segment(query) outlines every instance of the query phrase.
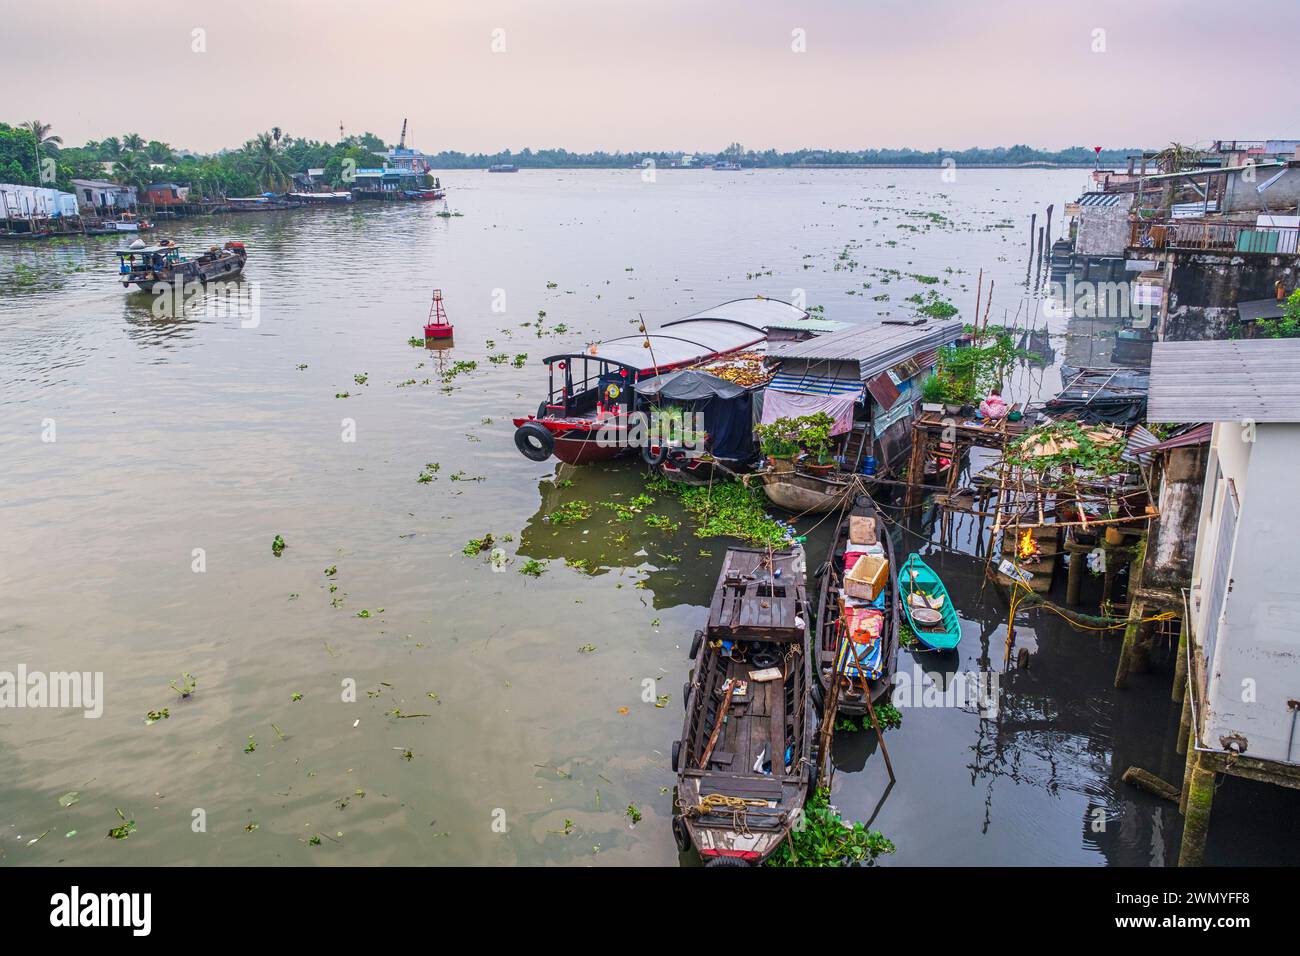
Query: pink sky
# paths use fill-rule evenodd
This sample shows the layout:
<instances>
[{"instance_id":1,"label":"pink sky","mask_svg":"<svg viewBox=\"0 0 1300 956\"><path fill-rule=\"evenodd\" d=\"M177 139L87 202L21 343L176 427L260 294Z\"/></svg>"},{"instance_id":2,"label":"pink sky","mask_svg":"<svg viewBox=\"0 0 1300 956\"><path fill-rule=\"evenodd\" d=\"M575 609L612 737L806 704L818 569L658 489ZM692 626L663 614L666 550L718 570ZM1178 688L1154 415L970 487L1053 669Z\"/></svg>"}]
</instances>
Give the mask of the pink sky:
<instances>
[{"instance_id":1,"label":"pink sky","mask_svg":"<svg viewBox=\"0 0 1300 956\"><path fill-rule=\"evenodd\" d=\"M369 129L392 143L409 116L414 144L427 152L558 146L576 150L719 149L736 140L751 148L967 147L1024 143L1045 148L1206 143L1217 138L1300 137L1291 91L1300 79L1294 39L1300 34L1300 2L1261 0L1244 9L1205 0L1087 0L820 0L804 3L763 0L464 0L227 0L156 5L60 0L54 13L49 3L8 4L3 20L8 41L0 65L0 121L43 120L70 145L130 131L202 152L238 145L258 131L279 125L290 135L334 141L341 121L349 134ZM806 53L790 49L795 29L806 30ZM206 52L191 51L195 28L206 30ZM492 53L492 31L504 29L506 52ZM1097 28L1105 30L1105 53L1092 51Z\"/></svg>"}]
</instances>

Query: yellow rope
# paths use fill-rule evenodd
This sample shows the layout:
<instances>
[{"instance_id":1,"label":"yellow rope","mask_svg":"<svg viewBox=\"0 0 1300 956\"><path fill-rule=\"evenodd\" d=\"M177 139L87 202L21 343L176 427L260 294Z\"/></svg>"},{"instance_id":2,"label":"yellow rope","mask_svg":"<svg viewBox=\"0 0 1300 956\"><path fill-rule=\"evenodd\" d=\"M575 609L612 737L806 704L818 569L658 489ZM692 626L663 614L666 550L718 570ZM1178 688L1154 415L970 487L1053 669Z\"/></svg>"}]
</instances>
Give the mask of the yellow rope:
<instances>
[{"instance_id":1,"label":"yellow rope","mask_svg":"<svg viewBox=\"0 0 1300 956\"><path fill-rule=\"evenodd\" d=\"M1080 629L1102 631L1126 628L1131 623L1138 624L1170 620L1178 617L1177 613L1172 611L1165 611L1152 616L1133 621L1126 620L1112 625L1098 626L1085 624L1073 618L1059 610L1051 604L1045 602L1035 606L1049 611L1061 617L1073 626ZM1011 600L1011 620L1014 621L1014 616L1019 608L1022 598L1019 591L1014 591ZM1012 579L1017 588L1030 595L1034 594L1032 590L1021 581Z\"/></svg>"}]
</instances>

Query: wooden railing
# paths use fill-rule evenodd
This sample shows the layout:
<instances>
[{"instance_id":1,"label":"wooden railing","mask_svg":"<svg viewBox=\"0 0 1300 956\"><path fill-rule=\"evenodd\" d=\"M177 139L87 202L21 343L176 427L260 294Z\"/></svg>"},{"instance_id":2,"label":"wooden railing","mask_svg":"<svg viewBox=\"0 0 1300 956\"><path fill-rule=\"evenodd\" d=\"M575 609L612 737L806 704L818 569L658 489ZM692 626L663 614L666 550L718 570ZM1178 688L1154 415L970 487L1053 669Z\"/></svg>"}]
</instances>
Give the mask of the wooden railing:
<instances>
[{"instance_id":1,"label":"wooden railing","mask_svg":"<svg viewBox=\"0 0 1300 956\"><path fill-rule=\"evenodd\" d=\"M1169 249L1226 252L1246 254L1297 255L1300 238L1300 228L1287 226L1257 226L1251 223L1198 219L1135 220L1131 225L1130 247L1158 250Z\"/></svg>"}]
</instances>

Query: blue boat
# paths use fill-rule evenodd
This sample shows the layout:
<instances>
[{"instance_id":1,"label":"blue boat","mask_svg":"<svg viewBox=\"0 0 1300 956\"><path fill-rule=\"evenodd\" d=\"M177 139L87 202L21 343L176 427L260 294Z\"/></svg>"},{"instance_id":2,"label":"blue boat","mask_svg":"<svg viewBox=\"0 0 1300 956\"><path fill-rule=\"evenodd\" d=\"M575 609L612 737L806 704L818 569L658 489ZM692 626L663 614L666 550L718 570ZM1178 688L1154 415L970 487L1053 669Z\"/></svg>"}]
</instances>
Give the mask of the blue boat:
<instances>
[{"instance_id":1,"label":"blue boat","mask_svg":"<svg viewBox=\"0 0 1300 956\"><path fill-rule=\"evenodd\" d=\"M960 622L946 588L939 577L916 553L911 553L898 572L898 591L909 626L917 639L928 648L934 650L951 650L957 647L961 637Z\"/></svg>"}]
</instances>

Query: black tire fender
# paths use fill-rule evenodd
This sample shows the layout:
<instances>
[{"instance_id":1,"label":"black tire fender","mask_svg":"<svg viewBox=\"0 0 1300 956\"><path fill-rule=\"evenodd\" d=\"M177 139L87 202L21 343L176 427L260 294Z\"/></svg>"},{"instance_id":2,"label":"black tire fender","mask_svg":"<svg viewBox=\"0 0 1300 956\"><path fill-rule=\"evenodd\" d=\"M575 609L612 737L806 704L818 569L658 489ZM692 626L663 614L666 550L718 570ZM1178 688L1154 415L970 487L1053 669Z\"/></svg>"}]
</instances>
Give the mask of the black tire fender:
<instances>
[{"instance_id":1,"label":"black tire fender","mask_svg":"<svg viewBox=\"0 0 1300 956\"><path fill-rule=\"evenodd\" d=\"M671 752L671 765L674 772L679 772L679 763L681 744L681 740L675 740L672 745Z\"/></svg>"},{"instance_id":2,"label":"black tire fender","mask_svg":"<svg viewBox=\"0 0 1300 956\"><path fill-rule=\"evenodd\" d=\"M704 639L704 632L701 630L696 630L690 647L689 656L690 660L696 660L699 652L702 648Z\"/></svg>"},{"instance_id":3,"label":"black tire fender","mask_svg":"<svg viewBox=\"0 0 1300 956\"><path fill-rule=\"evenodd\" d=\"M655 446L648 444L642 447L642 456L644 461L651 466L657 466L662 464L667 457L667 448L664 446L658 446L658 451L654 451Z\"/></svg>"},{"instance_id":4,"label":"black tire fender","mask_svg":"<svg viewBox=\"0 0 1300 956\"><path fill-rule=\"evenodd\" d=\"M672 819L671 826L676 846L679 852L688 852L692 845L691 838L683 817L679 815L674 815Z\"/></svg>"},{"instance_id":5,"label":"black tire fender","mask_svg":"<svg viewBox=\"0 0 1300 956\"><path fill-rule=\"evenodd\" d=\"M554 453L555 439L551 432L542 425L535 421L528 421L519 426L516 431L514 438L517 449L526 457L535 462L542 462L549 458Z\"/></svg>"}]
</instances>

